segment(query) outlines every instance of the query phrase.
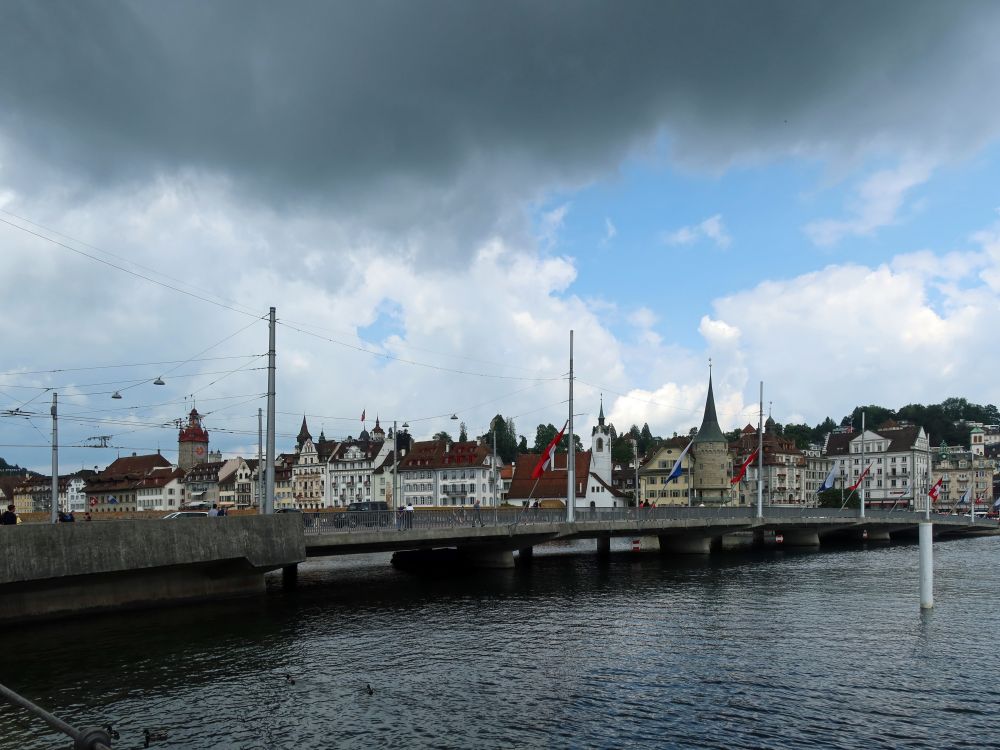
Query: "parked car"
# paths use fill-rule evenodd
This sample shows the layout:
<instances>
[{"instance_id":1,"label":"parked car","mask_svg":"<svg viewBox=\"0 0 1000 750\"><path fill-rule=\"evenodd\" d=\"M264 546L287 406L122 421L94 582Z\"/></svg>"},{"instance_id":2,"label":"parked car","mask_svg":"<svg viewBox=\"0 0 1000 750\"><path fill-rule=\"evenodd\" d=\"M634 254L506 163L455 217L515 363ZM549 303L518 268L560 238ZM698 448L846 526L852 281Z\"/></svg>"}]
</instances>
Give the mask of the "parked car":
<instances>
[{"instance_id":1,"label":"parked car","mask_svg":"<svg viewBox=\"0 0 1000 750\"><path fill-rule=\"evenodd\" d=\"M163 517L163 520L179 518L196 517L207 517L208 513L205 511L179 511L170 513Z\"/></svg>"},{"instance_id":2,"label":"parked car","mask_svg":"<svg viewBox=\"0 0 1000 750\"><path fill-rule=\"evenodd\" d=\"M386 527L392 524L392 516L386 501L363 501L349 504L346 511L336 514L333 520L333 526L337 528L355 528L359 526L372 527Z\"/></svg>"}]
</instances>

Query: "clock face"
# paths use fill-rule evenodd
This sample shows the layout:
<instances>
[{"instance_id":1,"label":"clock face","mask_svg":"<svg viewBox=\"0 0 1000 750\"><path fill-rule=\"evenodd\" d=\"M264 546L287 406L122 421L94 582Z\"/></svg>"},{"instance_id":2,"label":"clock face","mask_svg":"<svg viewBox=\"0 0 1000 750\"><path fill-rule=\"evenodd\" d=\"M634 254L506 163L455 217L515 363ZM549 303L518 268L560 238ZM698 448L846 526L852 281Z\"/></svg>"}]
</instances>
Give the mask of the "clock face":
<instances>
[{"instance_id":1,"label":"clock face","mask_svg":"<svg viewBox=\"0 0 1000 750\"><path fill-rule=\"evenodd\" d=\"M203 447L199 446L195 448L195 451L196 455L203 455L205 451Z\"/></svg>"}]
</instances>

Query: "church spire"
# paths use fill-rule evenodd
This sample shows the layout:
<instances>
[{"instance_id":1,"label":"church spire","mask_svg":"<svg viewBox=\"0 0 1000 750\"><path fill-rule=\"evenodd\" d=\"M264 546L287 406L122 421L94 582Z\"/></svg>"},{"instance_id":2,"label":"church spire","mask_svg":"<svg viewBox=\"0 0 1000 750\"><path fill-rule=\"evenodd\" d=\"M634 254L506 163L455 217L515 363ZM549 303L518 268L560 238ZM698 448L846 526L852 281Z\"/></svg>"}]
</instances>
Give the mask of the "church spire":
<instances>
[{"instance_id":1,"label":"church spire","mask_svg":"<svg viewBox=\"0 0 1000 750\"><path fill-rule=\"evenodd\" d=\"M695 443L708 442L726 442L726 439L720 427L718 422L714 400L713 387L710 363L710 373L707 397L702 425L694 439Z\"/></svg>"},{"instance_id":2,"label":"church spire","mask_svg":"<svg viewBox=\"0 0 1000 750\"><path fill-rule=\"evenodd\" d=\"M297 447L301 448L305 441L312 439L308 429L305 415L304 414L301 427L297 437Z\"/></svg>"},{"instance_id":3,"label":"church spire","mask_svg":"<svg viewBox=\"0 0 1000 750\"><path fill-rule=\"evenodd\" d=\"M600 401L600 408L598 420L598 425L604 426L605 420L603 409L603 394L601 394Z\"/></svg>"}]
</instances>

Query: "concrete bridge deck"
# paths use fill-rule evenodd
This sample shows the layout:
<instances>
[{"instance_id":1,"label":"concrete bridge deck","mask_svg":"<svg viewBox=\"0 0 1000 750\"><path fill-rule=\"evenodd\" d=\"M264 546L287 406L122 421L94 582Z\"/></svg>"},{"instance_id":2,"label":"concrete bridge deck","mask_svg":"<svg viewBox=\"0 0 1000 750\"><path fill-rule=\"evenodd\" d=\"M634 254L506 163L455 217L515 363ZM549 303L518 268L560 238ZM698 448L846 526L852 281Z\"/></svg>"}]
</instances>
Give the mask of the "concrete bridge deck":
<instances>
[{"instance_id":1,"label":"concrete bridge deck","mask_svg":"<svg viewBox=\"0 0 1000 750\"><path fill-rule=\"evenodd\" d=\"M371 552L425 550L444 548L489 549L500 551L523 549L548 541L656 536L674 551L707 552L715 539L739 532L779 532L790 546L817 546L823 538L843 540L881 539L887 541L893 536L914 535L924 515L908 511L870 511L863 520L855 510L815 508L766 508L764 518L756 518L754 508L680 508L578 510L574 523L565 522L565 510L533 509L481 509L478 522L473 511L415 511L411 521L389 512L345 514L304 514L306 556L315 557ZM933 516L936 537L997 531L997 521L950 516Z\"/></svg>"},{"instance_id":2,"label":"concrete bridge deck","mask_svg":"<svg viewBox=\"0 0 1000 750\"><path fill-rule=\"evenodd\" d=\"M785 546L815 546L830 538L882 540L915 532L923 516L907 511L873 511L863 520L855 512L825 509L765 508L765 518L758 519L751 508L655 508L579 511L574 523L566 523L563 510L482 509L478 519L472 510L418 511L405 518L391 513L328 513L65 524L30 524L0 528L0 623L86 612L255 593L264 590L264 572L281 568L291 574L298 563L313 557L393 551L406 560L421 562L444 550L446 558L478 566L507 567L514 564L513 549L528 557L533 546L557 540L596 539L599 552L609 552L611 537L655 537L662 551L708 553L725 537L760 543L766 533L783 534ZM936 536L997 533L997 522L983 519L973 524L969 518L934 516Z\"/></svg>"}]
</instances>

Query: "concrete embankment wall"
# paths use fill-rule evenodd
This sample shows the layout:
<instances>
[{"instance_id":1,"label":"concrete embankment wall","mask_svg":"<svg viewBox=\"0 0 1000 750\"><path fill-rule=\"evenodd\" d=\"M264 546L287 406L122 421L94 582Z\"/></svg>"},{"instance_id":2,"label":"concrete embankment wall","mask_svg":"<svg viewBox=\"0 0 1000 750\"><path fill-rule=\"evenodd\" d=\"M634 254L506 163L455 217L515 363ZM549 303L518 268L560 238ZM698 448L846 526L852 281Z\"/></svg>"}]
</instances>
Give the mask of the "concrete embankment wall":
<instances>
[{"instance_id":1,"label":"concrete embankment wall","mask_svg":"<svg viewBox=\"0 0 1000 750\"><path fill-rule=\"evenodd\" d=\"M114 523L34 524L0 527L0 623L113 608L245 594L263 590L263 573L305 560L305 548L301 517L294 513L269 516L170 519L157 522L121 521Z\"/></svg>"}]
</instances>

